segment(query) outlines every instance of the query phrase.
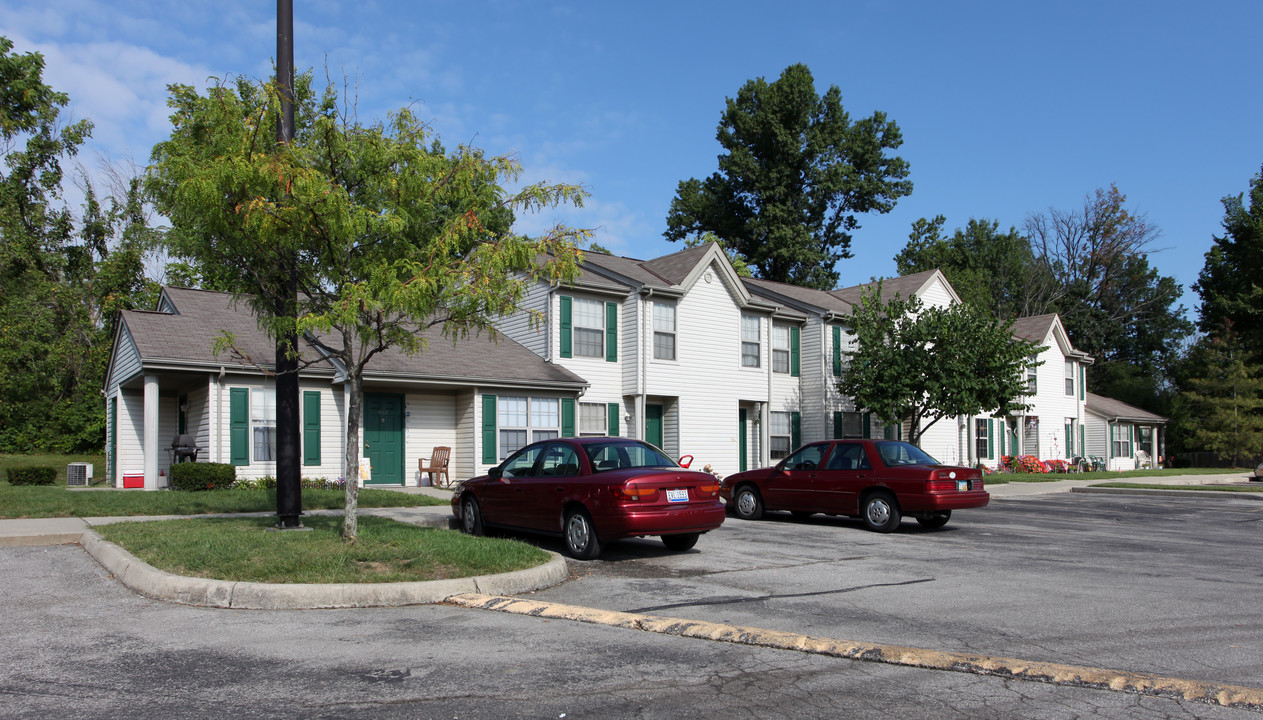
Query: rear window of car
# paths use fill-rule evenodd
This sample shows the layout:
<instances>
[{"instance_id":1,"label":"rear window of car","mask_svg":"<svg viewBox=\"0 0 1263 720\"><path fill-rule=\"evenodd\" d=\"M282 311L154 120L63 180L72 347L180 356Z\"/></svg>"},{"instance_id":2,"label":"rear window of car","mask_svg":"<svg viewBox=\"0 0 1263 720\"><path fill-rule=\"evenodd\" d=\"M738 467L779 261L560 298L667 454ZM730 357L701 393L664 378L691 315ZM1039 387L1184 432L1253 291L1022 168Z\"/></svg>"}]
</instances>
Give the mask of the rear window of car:
<instances>
[{"instance_id":1,"label":"rear window of car","mask_svg":"<svg viewBox=\"0 0 1263 720\"><path fill-rule=\"evenodd\" d=\"M883 464L887 466L939 464L937 460L916 446L906 442L890 441L874 442Z\"/></svg>"},{"instance_id":2,"label":"rear window of car","mask_svg":"<svg viewBox=\"0 0 1263 720\"><path fill-rule=\"evenodd\" d=\"M585 449L594 472L619 469L650 467L676 467L676 463L669 458L650 446L639 443L624 443L600 443L587 445Z\"/></svg>"}]
</instances>

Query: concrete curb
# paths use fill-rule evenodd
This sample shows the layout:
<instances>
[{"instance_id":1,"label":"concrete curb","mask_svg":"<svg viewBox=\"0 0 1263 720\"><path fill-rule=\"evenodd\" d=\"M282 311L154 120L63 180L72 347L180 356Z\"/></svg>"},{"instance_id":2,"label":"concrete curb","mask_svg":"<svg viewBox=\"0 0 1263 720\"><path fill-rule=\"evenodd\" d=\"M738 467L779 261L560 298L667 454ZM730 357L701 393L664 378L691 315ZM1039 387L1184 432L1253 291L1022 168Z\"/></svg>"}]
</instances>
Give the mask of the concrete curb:
<instances>
[{"instance_id":1,"label":"concrete curb","mask_svg":"<svg viewBox=\"0 0 1263 720\"><path fill-rule=\"evenodd\" d=\"M1118 488L1085 486L1072 488L1070 492L1075 493L1137 495L1151 495L1174 497L1214 498L1225 499L1241 499L1259 501L1263 501L1263 492L1251 492L1224 490L1220 491L1198 490L1187 490L1144 488Z\"/></svg>"},{"instance_id":2,"label":"concrete curb","mask_svg":"<svg viewBox=\"0 0 1263 720\"><path fill-rule=\"evenodd\" d=\"M543 565L509 573L443 580L394 583L316 584L279 584L229 581L182 576L156 569L120 547L105 540L93 530L81 534L78 541L91 556L125 586L144 596L181 604L228 609L323 609L369 607L389 607L442 602L452 595L470 593L508 594L532 591L558 584L569 577L565 560L556 553Z\"/></svg>"},{"instance_id":3,"label":"concrete curb","mask_svg":"<svg viewBox=\"0 0 1263 720\"><path fill-rule=\"evenodd\" d=\"M990 656L939 651L899 646L821 638L785 632L707 622L602 610L512 598L470 594L450 597L446 602L469 608L546 618L569 620L685 637L742 644L918 668L960 672L1169 698L1244 709L1263 710L1263 689L1213 683L1107 669Z\"/></svg>"}]
</instances>

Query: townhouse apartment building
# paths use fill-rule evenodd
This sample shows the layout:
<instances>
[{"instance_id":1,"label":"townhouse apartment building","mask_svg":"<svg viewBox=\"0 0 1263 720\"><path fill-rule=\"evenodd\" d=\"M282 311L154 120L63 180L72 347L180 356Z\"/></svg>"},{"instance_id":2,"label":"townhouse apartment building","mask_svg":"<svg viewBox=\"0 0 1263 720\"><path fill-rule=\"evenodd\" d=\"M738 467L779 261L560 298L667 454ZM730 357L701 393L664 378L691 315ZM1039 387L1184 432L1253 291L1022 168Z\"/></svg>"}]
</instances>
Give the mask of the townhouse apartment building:
<instances>
[{"instance_id":1,"label":"townhouse apartment building","mask_svg":"<svg viewBox=\"0 0 1263 720\"><path fill-rule=\"evenodd\" d=\"M693 468L708 466L721 475L772 464L804 442L835 437L907 438L910 427L884 427L878 418L839 394L835 386L856 343L847 318L871 283L828 292L739 276L718 244L705 244L646 261L588 252L578 280L564 287L541 282L531 288L517 313L498 321L498 337L478 336L459 341L428 336L426 352L411 356L392 350L374 359L365 378L361 442L368 485L415 485L426 481L417 464L439 446L452 448L451 475L456 479L481 474L527 443L558 436L617 435L646 439L674 457L693 455ZM231 331L247 355L271 358L271 344L248 311L225 294L166 287L156 311L124 311L113 348L106 387L108 477L117 487L161 488L173 459L172 437L189 434L199 448L198 460L232 463L241 478L275 473L275 399L267 369L229 361L210 352L219 331ZM939 421L922 435L921 446L943 462L995 464L1000 454L1029 453L1044 459L1073 457L1095 438L1084 377L1091 358L1073 349L1056 315L1018 320L1014 334L1045 349L1029 381L1031 410L1017 417L981 417ZM300 374L303 476L330 478L345 477L346 371L306 346L310 365ZM916 295L927 304L948 305L960 299L938 270L882 281L883 297ZM1102 432L1135 434L1130 416L1115 414Z\"/></svg>"}]
</instances>

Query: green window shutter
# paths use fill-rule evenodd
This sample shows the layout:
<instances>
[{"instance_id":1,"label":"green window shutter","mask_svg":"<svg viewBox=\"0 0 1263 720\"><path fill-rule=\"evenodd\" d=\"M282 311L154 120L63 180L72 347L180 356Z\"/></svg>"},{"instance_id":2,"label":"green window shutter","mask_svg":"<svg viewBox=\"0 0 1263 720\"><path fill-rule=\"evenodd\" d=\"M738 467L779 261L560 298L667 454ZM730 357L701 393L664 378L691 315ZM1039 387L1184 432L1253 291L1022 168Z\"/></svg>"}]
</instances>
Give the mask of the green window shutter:
<instances>
[{"instance_id":1,"label":"green window shutter","mask_svg":"<svg viewBox=\"0 0 1263 720\"><path fill-rule=\"evenodd\" d=\"M886 440L894 440L894 426L886 423L883 420L883 438Z\"/></svg>"},{"instance_id":2,"label":"green window shutter","mask_svg":"<svg viewBox=\"0 0 1263 720\"><path fill-rule=\"evenodd\" d=\"M834 376L841 376L842 372L841 353L841 328L835 325L832 329L832 346L833 354L832 367Z\"/></svg>"},{"instance_id":3,"label":"green window shutter","mask_svg":"<svg viewBox=\"0 0 1263 720\"><path fill-rule=\"evenodd\" d=\"M1005 437L1006 430L1004 422L1000 424L999 447L999 454L1002 458L1006 453L1005 444L1006 446Z\"/></svg>"},{"instance_id":4,"label":"green window shutter","mask_svg":"<svg viewBox=\"0 0 1263 720\"><path fill-rule=\"evenodd\" d=\"M1071 423L1067 422L1065 425L1066 449L1066 453L1068 457L1072 457L1074 455L1073 448L1074 437L1073 436L1073 427Z\"/></svg>"},{"instance_id":5,"label":"green window shutter","mask_svg":"<svg viewBox=\"0 0 1263 720\"><path fill-rule=\"evenodd\" d=\"M801 413L796 411L791 413L791 444L792 448L796 448L800 446L801 442Z\"/></svg>"},{"instance_id":6,"label":"green window shutter","mask_svg":"<svg viewBox=\"0 0 1263 720\"><path fill-rule=\"evenodd\" d=\"M230 464L237 466L249 465L249 388L230 388Z\"/></svg>"},{"instance_id":7,"label":"green window shutter","mask_svg":"<svg viewBox=\"0 0 1263 720\"><path fill-rule=\"evenodd\" d=\"M1085 377L1085 367L1081 364L1079 367L1080 393L1080 400L1085 400L1086 396Z\"/></svg>"},{"instance_id":8,"label":"green window shutter","mask_svg":"<svg viewBox=\"0 0 1263 720\"><path fill-rule=\"evenodd\" d=\"M863 413L863 438L871 438L871 413Z\"/></svg>"},{"instance_id":9,"label":"green window shutter","mask_svg":"<svg viewBox=\"0 0 1263 720\"><path fill-rule=\"evenodd\" d=\"M497 396L483 394L482 399L482 463L487 464L494 464L498 462L497 439Z\"/></svg>"},{"instance_id":10,"label":"green window shutter","mask_svg":"<svg viewBox=\"0 0 1263 720\"><path fill-rule=\"evenodd\" d=\"M573 299L568 296L560 296L560 319L559 323L560 335L560 356L563 358L572 358L572 309Z\"/></svg>"},{"instance_id":11,"label":"green window shutter","mask_svg":"<svg viewBox=\"0 0 1263 720\"><path fill-rule=\"evenodd\" d=\"M843 424L843 413L840 411L833 411L833 439L842 438Z\"/></svg>"},{"instance_id":12,"label":"green window shutter","mask_svg":"<svg viewBox=\"0 0 1263 720\"><path fill-rule=\"evenodd\" d=\"M1115 457L1114 452L1114 440L1113 442L1114 434L1113 430L1115 425L1111 423L1107 423L1107 434L1108 456L1111 458Z\"/></svg>"},{"instance_id":13,"label":"green window shutter","mask_svg":"<svg viewBox=\"0 0 1263 720\"><path fill-rule=\"evenodd\" d=\"M305 391L303 395L303 464L309 466L317 466L321 464L321 393L317 391Z\"/></svg>"},{"instance_id":14,"label":"green window shutter","mask_svg":"<svg viewBox=\"0 0 1263 720\"><path fill-rule=\"evenodd\" d=\"M987 420L988 433L986 453L986 457L989 459L994 459L994 433L995 425L993 417Z\"/></svg>"},{"instance_id":15,"label":"green window shutter","mask_svg":"<svg viewBox=\"0 0 1263 720\"><path fill-rule=\"evenodd\" d=\"M1080 447L1079 456L1086 456L1085 429L1084 425L1079 425L1079 449Z\"/></svg>"},{"instance_id":16,"label":"green window shutter","mask_svg":"<svg viewBox=\"0 0 1263 720\"><path fill-rule=\"evenodd\" d=\"M609 301L606 305L606 358L607 362L617 362L618 356L617 350L618 324L618 304Z\"/></svg>"},{"instance_id":17,"label":"green window shutter","mask_svg":"<svg viewBox=\"0 0 1263 720\"><path fill-rule=\"evenodd\" d=\"M1136 426L1131 426L1128 433L1129 443L1129 456L1134 458L1135 454L1135 435L1137 430Z\"/></svg>"},{"instance_id":18,"label":"green window shutter","mask_svg":"<svg viewBox=\"0 0 1263 720\"><path fill-rule=\"evenodd\" d=\"M573 437L576 433L575 426L576 406L574 398L561 398L561 433L562 437Z\"/></svg>"},{"instance_id":19,"label":"green window shutter","mask_svg":"<svg viewBox=\"0 0 1263 720\"><path fill-rule=\"evenodd\" d=\"M616 437L620 435L619 403L608 403L607 407L608 425L607 432L609 436Z\"/></svg>"},{"instance_id":20,"label":"green window shutter","mask_svg":"<svg viewBox=\"0 0 1263 720\"><path fill-rule=\"evenodd\" d=\"M799 377L801 373L800 338L800 329L797 327L789 327L790 341L790 374L794 377Z\"/></svg>"}]
</instances>

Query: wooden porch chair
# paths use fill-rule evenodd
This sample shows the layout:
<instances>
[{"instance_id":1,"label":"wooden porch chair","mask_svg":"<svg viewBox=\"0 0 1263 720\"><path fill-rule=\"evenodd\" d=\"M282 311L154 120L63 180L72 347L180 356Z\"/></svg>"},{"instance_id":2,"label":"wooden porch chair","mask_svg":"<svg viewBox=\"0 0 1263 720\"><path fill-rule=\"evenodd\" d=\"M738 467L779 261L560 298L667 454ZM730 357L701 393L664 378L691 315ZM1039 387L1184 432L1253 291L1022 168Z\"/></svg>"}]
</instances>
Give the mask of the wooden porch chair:
<instances>
[{"instance_id":1,"label":"wooden porch chair","mask_svg":"<svg viewBox=\"0 0 1263 720\"><path fill-rule=\"evenodd\" d=\"M438 446L433 449L432 455L428 463L425 458L419 458L418 463L419 474L429 473L431 485L436 487L443 486L450 486L451 482L448 467L450 459L451 447ZM441 486L437 480L441 476L444 481Z\"/></svg>"}]
</instances>

